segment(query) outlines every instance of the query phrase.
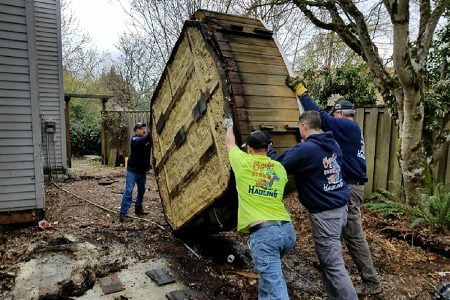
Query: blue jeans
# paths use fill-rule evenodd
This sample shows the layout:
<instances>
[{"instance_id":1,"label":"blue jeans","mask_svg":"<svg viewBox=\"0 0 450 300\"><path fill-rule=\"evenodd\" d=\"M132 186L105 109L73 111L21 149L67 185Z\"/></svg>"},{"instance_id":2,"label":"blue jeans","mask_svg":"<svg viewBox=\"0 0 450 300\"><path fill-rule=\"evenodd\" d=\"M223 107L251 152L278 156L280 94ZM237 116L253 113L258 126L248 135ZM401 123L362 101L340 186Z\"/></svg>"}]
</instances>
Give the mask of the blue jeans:
<instances>
[{"instance_id":1,"label":"blue jeans","mask_svg":"<svg viewBox=\"0 0 450 300\"><path fill-rule=\"evenodd\" d=\"M276 225L262 228L251 234L248 243L255 268L259 274L258 299L262 300L271 299L271 300L278 299L282 300L289 299L286 283L282 271L281 258L295 246L296 237L292 223L280 224Z\"/></svg>"},{"instance_id":2,"label":"blue jeans","mask_svg":"<svg viewBox=\"0 0 450 300\"><path fill-rule=\"evenodd\" d=\"M127 171L126 175L126 179L125 190L123 194L120 211L119 212L119 216L126 216L128 211L132 204L132 194L135 183L137 186L137 197L135 203L136 206L142 206L143 196L145 192L146 178L146 173L141 174L129 171Z\"/></svg>"}]
</instances>

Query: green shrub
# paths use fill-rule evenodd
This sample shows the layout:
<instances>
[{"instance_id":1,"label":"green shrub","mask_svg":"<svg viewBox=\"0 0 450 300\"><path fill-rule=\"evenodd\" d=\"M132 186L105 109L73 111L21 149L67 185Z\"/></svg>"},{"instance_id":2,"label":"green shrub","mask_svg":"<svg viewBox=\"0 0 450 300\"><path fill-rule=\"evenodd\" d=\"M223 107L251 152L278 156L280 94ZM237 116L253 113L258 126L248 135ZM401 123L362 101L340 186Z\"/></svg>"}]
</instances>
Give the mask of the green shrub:
<instances>
[{"instance_id":1,"label":"green shrub","mask_svg":"<svg viewBox=\"0 0 450 300\"><path fill-rule=\"evenodd\" d=\"M398 197L394 194L385 190L379 189L372 195L372 201L367 203L365 206L372 210L384 212L401 212L411 217L411 228L421 224L447 233L450 229L450 191L441 183L433 184L433 187L430 192L422 194L422 200L417 206L410 206L400 201Z\"/></svg>"},{"instance_id":2,"label":"green shrub","mask_svg":"<svg viewBox=\"0 0 450 300\"><path fill-rule=\"evenodd\" d=\"M71 140L72 154L75 156L80 156L88 154L101 154L101 127L100 114L99 112L95 112L82 105L71 104L70 119L70 126Z\"/></svg>"}]
</instances>

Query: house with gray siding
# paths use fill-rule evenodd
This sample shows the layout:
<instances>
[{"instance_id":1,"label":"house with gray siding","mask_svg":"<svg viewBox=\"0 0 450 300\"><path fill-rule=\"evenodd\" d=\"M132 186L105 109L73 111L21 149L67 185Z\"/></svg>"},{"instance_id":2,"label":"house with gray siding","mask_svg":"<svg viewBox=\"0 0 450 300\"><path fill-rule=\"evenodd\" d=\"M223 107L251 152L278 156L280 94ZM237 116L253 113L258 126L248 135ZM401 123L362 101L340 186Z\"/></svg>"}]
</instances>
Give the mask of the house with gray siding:
<instances>
[{"instance_id":1,"label":"house with gray siding","mask_svg":"<svg viewBox=\"0 0 450 300\"><path fill-rule=\"evenodd\" d=\"M11 215L11 212L31 212L44 209L44 194L43 189L44 173L61 172L67 168L62 71L60 16L60 0L0 0L0 216Z\"/></svg>"}]
</instances>

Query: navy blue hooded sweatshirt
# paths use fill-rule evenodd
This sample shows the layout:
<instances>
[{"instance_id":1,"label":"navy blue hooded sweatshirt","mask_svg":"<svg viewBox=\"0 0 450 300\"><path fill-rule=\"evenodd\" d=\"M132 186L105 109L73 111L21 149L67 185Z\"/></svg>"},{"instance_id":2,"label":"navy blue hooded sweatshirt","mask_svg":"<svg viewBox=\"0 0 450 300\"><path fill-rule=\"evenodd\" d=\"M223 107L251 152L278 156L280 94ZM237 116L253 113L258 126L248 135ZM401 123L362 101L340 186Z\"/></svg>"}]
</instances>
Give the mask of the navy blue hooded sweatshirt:
<instances>
[{"instance_id":1,"label":"navy blue hooded sweatshirt","mask_svg":"<svg viewBox=\"0 0 450 300\"><path fill-rule=\"evenodd\" d=\"M366 167L366 163L364 149L364 137L356 121L343 118L336 118L323 111L311 98L308 94L304 94L300 99L303 106L306 111L311 110L318 111L320 114L323 131L332 131L334 136L342 151L343 157L342 171L344 180L349 184L356 183L362 183L367 182Z\"/></svg>"},{"instance_id":2,"label":"navy blue hooded sweatshirt","mask_svg":"<svg viewBox=\"0 0 450 300\"><path fill-rule=\"evenodd\" d=\"M133 172L141 174L145 173L149 170L150 166L150 133L149 133L142 137L134 136L131 139L131 152L130 156L128 160L127 170Z\"/></svg>"},{"instance_id":3,"label":"navy blue hooded sweatshirt","mask_svg":"<svg viewBox=\"0 0 450 300\"><path fill-rule=\"evenodd\" d=\"M297 144L285 151L281 156L277 157L274 150L269 151L268 155L272 158L280 162L285 168L288 174L294 174L300 202L312 213L338 208L347 205L347 200L349 197L349 191L347 186L342 177L341 169L342 161L342 153L339 146L333 136L332 131L323 133L310 135L304 142Z\"/></svg>"}]
</instances>

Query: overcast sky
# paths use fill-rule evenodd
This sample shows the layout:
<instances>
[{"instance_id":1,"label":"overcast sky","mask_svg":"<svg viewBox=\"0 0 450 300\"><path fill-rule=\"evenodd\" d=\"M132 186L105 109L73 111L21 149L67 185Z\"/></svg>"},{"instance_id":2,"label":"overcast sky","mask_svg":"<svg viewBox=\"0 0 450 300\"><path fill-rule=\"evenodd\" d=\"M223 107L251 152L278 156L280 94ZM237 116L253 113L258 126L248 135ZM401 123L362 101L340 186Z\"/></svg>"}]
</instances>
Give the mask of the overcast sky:
<instances>
[{"instance_id":1,"label":"overcast sky","mask_svg":"<svg viewBox=\"0 0 450 300\"><path fill-rule=\"evenodd\" d=\"M126 24L127 16L120 5L117 0L73 0L70 2L72 11L78 20L81 28L82 29L89 33L95 46L102 51L108 51L114 56L118 55L118 51L115 47L118 41L118 36L124 31Z\"/></svg>"}]
</instances>

